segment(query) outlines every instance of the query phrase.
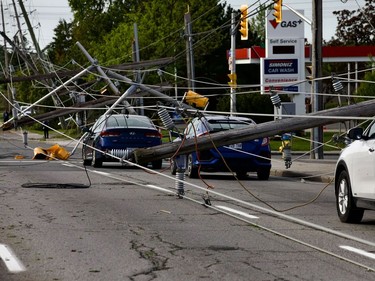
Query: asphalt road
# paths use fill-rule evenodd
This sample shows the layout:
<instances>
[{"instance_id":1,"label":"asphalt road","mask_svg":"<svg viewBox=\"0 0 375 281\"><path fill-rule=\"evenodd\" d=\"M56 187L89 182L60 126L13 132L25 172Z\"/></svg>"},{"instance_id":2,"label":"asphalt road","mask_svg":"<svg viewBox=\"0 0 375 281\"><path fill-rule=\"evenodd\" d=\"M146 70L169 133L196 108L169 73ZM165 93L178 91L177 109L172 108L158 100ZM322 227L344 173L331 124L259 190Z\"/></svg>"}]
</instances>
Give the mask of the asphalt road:
<instances>
[{"instance_id":1,"label":"asphalt road","mask_svg":"<svg viewBox=\"0 0 375 281\"><path fill-rule=\"evenodd\" d=\"M58 280L290 280L374 280L375 259L373 255L375 240L375 216L373 212L367 212L361 225L340 224L336 215L332 184L293 177L272 175L269 181L258 181L255 174L242 182L238 182L229 174L204 175L204 180L187 180L185 187L186 198L180 199L175 195L175 182L167 171L160 171L164 176L136 168L113 166L85 171L80 162L79 152L65 162L55 161L31 160L33 153L18 140L3 134L0 138L0 171L2 175L0 188L0 256L3 261L0 267L0 280L25 280L29 281ZM14 254L7 261L1 245L6 245ZM28 146L49 146L44 142L32 142ZM202 196L207 196L208 191L211 205L205 205ZM8 266L17 267L18 260L18 270L11 271ZM25 157L19 160L14 159L18 154ZM320 196L313 202L307 203L316 197L321 192Z\"/></svg>"}]
</instances>

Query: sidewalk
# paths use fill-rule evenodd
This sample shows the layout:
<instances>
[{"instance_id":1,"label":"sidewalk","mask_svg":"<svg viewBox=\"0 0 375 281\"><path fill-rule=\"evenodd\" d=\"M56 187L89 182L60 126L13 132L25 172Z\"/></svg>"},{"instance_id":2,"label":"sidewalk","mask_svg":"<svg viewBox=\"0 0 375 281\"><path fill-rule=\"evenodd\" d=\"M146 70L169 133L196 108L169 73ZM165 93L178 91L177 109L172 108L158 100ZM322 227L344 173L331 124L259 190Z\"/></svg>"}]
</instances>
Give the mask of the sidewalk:
<instances>
[{"instance_id":1,"label":"sidewalk","mask_svg":"<svg viewBox=\"0 0 375 281\"><path fill-rule=\"evenodd\" d=\"M28 141L35 141L46 142L46 146L57 144L64 147L74 147L77 143L78 140L74 140L66 138L65 137L60 135L55 132L51 131L49 133L49 138L45 140L43 134L35 133L27 131L27 137ZM16 130L12 129L13 130L6 131L4 132L14 133L12 134L18 135L21 140L23 139L23 134L24 132L20 130Z\"/></svg>"},{"instance_id":2,"label":"sidewalk","mask_svg":"<svg viewBox=\"0 0 375 281\"><path fill-rule=\"evenodd\" d=\"M287 169L284 162L281 158L281 155L278 153L273 153L272 162L271 175L277 176L297 178L308 181L313 181L324 182L328 183L334 180L334 175L337 159L339 155L338 153L333 154L325 154L323 159L309 159L309 155L302 159L298 159L299 155L293 155L291 167ZM297 159L294 162L293 159Z\"/></svg>"}]
</instances>

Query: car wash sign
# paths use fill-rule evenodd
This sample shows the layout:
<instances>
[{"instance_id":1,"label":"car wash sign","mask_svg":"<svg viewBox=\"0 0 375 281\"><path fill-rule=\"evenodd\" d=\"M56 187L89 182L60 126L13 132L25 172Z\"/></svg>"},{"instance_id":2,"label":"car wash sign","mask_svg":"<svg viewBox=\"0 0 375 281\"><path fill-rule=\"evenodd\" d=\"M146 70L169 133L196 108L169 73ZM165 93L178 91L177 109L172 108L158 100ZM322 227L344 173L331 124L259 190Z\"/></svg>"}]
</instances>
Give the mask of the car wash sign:
<instances>
[{"instance_id":1,"label":"car wash sign","mask_svg":"<svg viewBox=\"0 0 375 281\"><path fill-rule=\"evenodd\" d=\"M265 59L264 62L264 73L272 75L273 74L283 74L281 75L290 74L298 74L298 60L296 59Z\"/></svg>"},{"instance_id":2,"label":"car wash sign","mask_svg":"<svg viewBox=\"0 0 375 281\"><path fill-rule=\"evenodd\" d=\"M262 83L261 90L263 94L269 93L270 89L289 92L298 94L300 91L298 81L303 79L304 75L304 65L305 61L304 56L304 22L294 13L288 10L283 10L282 22L277 23L271 13L268 13L266 17L266 57L260 60L261 79ZM304 11L300 11L302 15Z\"/></svg>"}]
</instances>

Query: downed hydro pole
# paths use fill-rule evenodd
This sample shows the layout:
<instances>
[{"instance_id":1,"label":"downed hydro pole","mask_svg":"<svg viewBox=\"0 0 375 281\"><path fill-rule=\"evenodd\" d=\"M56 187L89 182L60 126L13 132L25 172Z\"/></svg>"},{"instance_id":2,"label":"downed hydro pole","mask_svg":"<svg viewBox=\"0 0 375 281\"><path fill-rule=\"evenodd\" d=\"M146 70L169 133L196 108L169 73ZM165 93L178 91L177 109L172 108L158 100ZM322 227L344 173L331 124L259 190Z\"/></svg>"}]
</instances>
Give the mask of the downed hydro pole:
<instances>
[{"instance_id":1,"label":"downed hydro pole","mask_svg":"<svg viewBox=\"0 0 375 281\"><path fill-rule=\"evenodd\" d=\"M303 117L299 117L287 118L255 125L249 128L235 129L228 131L223 131L193 139L188 139L183 142L179 141L175 142L147 148L141 148L137 149L133 152L135 160L138 164L145 163L178 155L190 153L196 151L196 144L200 150L206 150L214 147L214 143L216 147L233 144L262 137L270 137L279 134L287 133L330 124L336 123L350 119L356 119L349 116L364 117L375 116L375 100L372 100L348 106L321 111L310 114Z\"/></svg>"},{"instance_id":2,"label":"downed hydro pole","mask_svg":"<svg viewBox=\"0 0 375 281\"><path fill-rule=\"evenodd\" d=\"M161 92L144 85L142 83L138 83L125 76L119 74L110 70L104 72L97 63L97 61L93 58L91 56L79 42L76 42L77 45L92 64L92 67L96 67L100 75L105 78L108 82L111 88L115 93L120 93L114 84L109 78L110 77L119 81L129 84L130 86L118 99L104 114L110 114L115 107L122 102L126 105L126 107L130 112L132 114L136 114L135 110L134 110L126 100L132 93L136 92L137 88L147 92L152 95L159 98L165 102L169 103L176 107L181 107L185 109L191 109L189 110L195 109L191 106L186 104L180 103L176 100L169 96L164 94Z\"/></svg>"},{"instance_id":3,"label":"downed hydro pole","mask_svg":"<svg viewBox=\"0 0 375 281\"><path fill-rule=\"evenodd\" d=\"M95 59L90 56L90 55L78 41L77 45L88 59L91 63L91 66L83 70L68 80L58 87L54 89L46 95L23 110L19 112L21 115L36 106L41 102L65 87L85 74L95 70L108 82L113 92L118 96L120 93L116 86L112 82L107 75L108 72L111 77L116 77L113 79L117 79L131 85L128 90L117 99L107 111L106 114L109 114L118 104L123 103L127 109L132 114L137 114L133 108L125 99L127 98L139 88L150 93L159 98L177 107L182 107L186 109L193 109L193 107L180 103L172 98L156 90L138 83L133 82L131 79L111 71L104 72ZM68 114L82 111L87 109L84 104L73 109L66 109L54 111L54 113L48 113L37 117L36 119L40 121L47 120L55 117L59 117ZM13 121L14 117L12 117L0 127L4 128L10 128L10 123ZM24 118L20 123L24 124L31 123ZM112 104L107 100L103 100L103 104ZM90 102L85 104L90 105Z\"/></svg>"}]
</instances>

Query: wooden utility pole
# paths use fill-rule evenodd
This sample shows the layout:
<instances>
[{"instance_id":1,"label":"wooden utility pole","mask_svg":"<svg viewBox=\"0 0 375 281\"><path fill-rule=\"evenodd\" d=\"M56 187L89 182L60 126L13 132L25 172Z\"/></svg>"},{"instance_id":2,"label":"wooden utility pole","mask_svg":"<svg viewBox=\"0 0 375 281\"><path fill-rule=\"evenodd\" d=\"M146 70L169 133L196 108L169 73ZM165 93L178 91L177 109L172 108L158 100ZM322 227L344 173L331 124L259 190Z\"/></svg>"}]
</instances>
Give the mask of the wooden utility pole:
<instances>
[{"instance_id":1,"label":"wooden utility pole","mask_svg":"<svg viewBox=\"0 0 375 281\"><path fill-rule=\"evenodd\" d=\"M79 73L82 70L65 70L63 71L59 71L50 73L42 74L38 74L30 76L26 76L12 77L12 79L6 78L0 80L0 84L21 82L26 81L39 80L37 81L54 78L57 76L61 78L71 77ZM173 57L163 58L159 59L143 61L130 63L126 63L118 65L114 65L106 66L107 68L117 70L132 70L145 68L155 66L162 67L160 66L169 64L175 60ZM0 35L2 36L6 33L0 31Z\"/></svg>"},{"instance_id":2,"label":"wooden utility pole","mask_svg":"<svg viewBox=\"0 0 375 281\"><path fill-rule=\"evenodd\" d=\"M28 29L30 35L32 40L37 54L39 58L45 59L44 55L41 51L38 43L35 36L33 28L31 25L27 12L25 8L22 0L17 1L19 4ZM29 63L27 58L23 53L26 49L25 42L24 44L22 32L19 25L21 40L23 44L23 50L18 53L23 54L23 58L27 64L28 65L30 66L34 73L35 74L39 74L39 71L36 66L32 65ZM57 94L51 96L52 99L56 107L63 107L64 105L60 99L59 98ZM61 117L59 117L62 129L63 128L67 127L66 126L65 118ZM46 79L46 82L51 89L55 87L54 82L51 80ZM12 0L13 2L14 9L16 14L17 22L19 22L18 16L16 8L15 2L16 1ZM44 72L48 72L47 68L46 68L45 64L42 64ZM6 38L5 32L2 36Z\"/></svg>"},{"instance_id":3,"label":"wooden utility pole","mask_svg":"<svg viewBox=\"0 0 375 281\"><path fill-rule=\"evenodd\" d=\"M20 22L17 9L16 7L15 0L12 0L13 7L15 15L15 19L17 23L18 30L20 43L22 47L22 51L25 51L26 49L26 45L24 39ZM14 39L16 39L16 36L14 36Z\"/></svg>"},{"instance_id":4,"label":"wooden utility pole","mask_svg":"<svg viewBox=\"0 0 375 281\"><path fill-rule=\"evenodd\" d=\"M44 57L41 51L38 43L35 36L34 30L30 22L27 12L25 8L22 0L18 0L24 18L29 32L35 48L37 53L39 57L44 58Z\"/></svg>"},{"instance_id":5,"label":"wooden utility pole","mask_svg":"<svg viewBox=\"0 0 375 281\"><path fill-rule=\"evenodd\" d=\"M322 91L322 81L318 78L322 78L322 0L312 0L313 6L312 11L313 15L312 26L312 67L313 73L312 92L312 96L313 112L320 112L323 108L323 98L320 94ZM312 129L311 140L312 138L312 150L309 158L316 159L323 159L323 148L320 143L323 143L323 127L316 127Z\"/></svg>"},{"instance_id":6,"label":"wooden utility pole","mask_svg":"<svg viewBox=\"0 0 375 281\"><path fill-rule=\"evenodd\" d=\"M9 74L10 70L9 65L9 60L7 48L7 42L5 38L4 39L4 47L3 45L4 53L5 67L4 71L4 75L5 79L9 79ZM10 101L11 101L12 105L14 101L13 96L11 90L10 84L8 82L7 84L7 96ZM1 1L1 11L3 30L4 35L6 32L5 28L4 13L3 4ZM8 103L7 107L8 111L12 111L12 109L10 105Z\"/></svg>"},{"instance_id":7,"label":"wooden utility pole","mask_svg":"<svg viewBox=\"0 0 375 281\"><path fill-rule=\"evenodd\" d=\"M176 154L187 154L196 151L196 146L200 151L213 148L215 143L216 147L238 143L263 137L270 137L276 135L290 132L303 130L308 128L322 126L327 124L331 124L350 119L355 119L350 116L362 117L375 116L375 100L368 101L348 106L321 111L309 114L304 117L285 118L274 121L258 124L254 126L248 126L250 128L236 129L218 132L197 138L188 139L181 143L181 141L177 142L169 143L153 147L136 149L134 152L135 159L137 163L145 163L170 157Z\"/></svg>"},{"instance_id":8,"label":"wooden utility pole","mask_svg":"<svg viewBox=\"0 0 375 281\"><path fill-rule=\"evenodd\" d=\"M188 82L188 88L194 91L195 89L195 82L194 59L192 41L192 28L190 11L188 9L188 12L184 14L185 28L186 49L187 70Z\"/></svg>"}]
</instances>

